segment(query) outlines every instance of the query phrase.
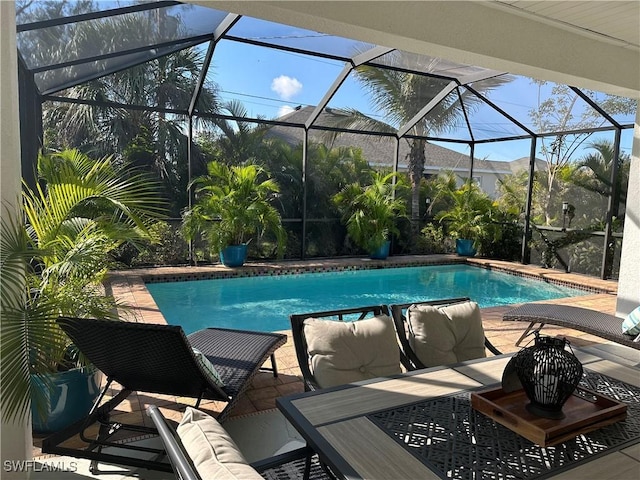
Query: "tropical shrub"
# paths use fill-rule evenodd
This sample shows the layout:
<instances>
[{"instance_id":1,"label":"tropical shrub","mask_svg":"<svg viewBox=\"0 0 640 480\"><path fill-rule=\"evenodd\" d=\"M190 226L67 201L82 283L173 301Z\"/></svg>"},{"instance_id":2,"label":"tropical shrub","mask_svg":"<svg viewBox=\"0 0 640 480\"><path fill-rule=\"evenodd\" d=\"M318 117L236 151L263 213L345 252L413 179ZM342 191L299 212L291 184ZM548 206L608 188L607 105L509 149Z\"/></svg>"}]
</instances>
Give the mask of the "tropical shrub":
<instances>
[{"instance_id":1,"label":"tropical shrub","mask_svg":"<svg viewBox=\"0 0 640 480\"><path fill-rule=\"evenodd\" d=\"M123 263L128 266L169 265L184 265L189 263L189 244L185 239L179 226L165 221L158 221L149 226L149 239L135 247L128 243L119 248L115 256L116 261Z\"/></svg>"},{"instance_id":2,"label":"tropical shrub","mask_svg":"<svg viewBox=\"0 0 640 480\"><path fill-rule=\"evenodd\" d=\"M421 231L416 241L416 253L423 254L436 254L449 253L454 251L454 247L445 234L442 226L431 223L428 223Z\"/></svg>"},{"instance_id":3,"label":"tropical shrub","mask_svg":"<svg viewBox=\"0 0 640 480\"><path fill-rule=\"evenodd\" d=\"M39 156L37 170L40 182L34 188L24 184L22 207L17 215L3 215L1 261L2 301L1 346L3 391L1 398L3 412L20 416L26 414L30 397L36 405L43 405L44 393L34 382L50 384L48 374L82 365L84 360L72 346L55 321L60 315L117 319L119 306L103 289L102 282L112 261L111 253L125 242L137 243L147 238L149 224L163 215L163 203L157 195L157 184L144 175L130 171L124 165L116 166L108 156L95 161L77 150L66 150L59 153Z\"/></svg>"},{"instance_id":4,"label":"tropical shrub","mask_svg":"<svg viewBox=\"0 0 640 480\"><path fill-rule=\"evenodd\" d=\"M521 257L522 249L523 226L518 220L518 216L494 207L489 215L488 220L478 238L478 250L481 255L487 257L505 260L517 260Z\"/></svg>"},{"instance_id":5,"label":"tropical shrub","mask_svg":"<svg viewBox=\"0 0 640 480\"><path fill-rule=\"evenodd\" d=\"M446 225L447 230L450 236L454 238L467 239L473 240L476 245L481 237L486 234L490 218L490 214L493 208L493 203L486 193L481 190L478 185L471 180L467 180L462 186L454 190L450 190L446 194L453 204L449 209L439 212L435 218Z\"/></svg>"},{"instance_id":6,"label":"tropical shrub","mask_svg":"<svg viewBox=\"0 0 640 480\"><path fill-rule=\"evenodd\" d=\"M183 213L182 230L187 240L193 240L199 234L207 241L212 254L216 254L228 246L246 244L255 238L259 242L268 234L272 234L275 239L277 257L282 257L286 240L286 233L281 224L281 218L277 209L271 204L279 190L277 183L268 176L268 172L262 168L255 165L237 166L228 166L215 161L208 164L208 174L196 178L192 183L195 187L196 202L192 208Z\"/></svg>"},{"instance_id":7,"label":"tropical shrub","mask_svg":"<svg viewBox=\"0 0 640 480\"><path fill-rule=\"evenodd\" d=\"M348 234L355 244L370 253L378 249L398 231L396 224L397 219L406 215L406 204L403 199L396 197L396 191L405 187L402 181L392 182L398 178L396 173L385 174L376 172L373 176L371 184L365 186L355 183L346 186L332 198L342 215L342 220L346 225Z\"/></svg>"}]
</instances>

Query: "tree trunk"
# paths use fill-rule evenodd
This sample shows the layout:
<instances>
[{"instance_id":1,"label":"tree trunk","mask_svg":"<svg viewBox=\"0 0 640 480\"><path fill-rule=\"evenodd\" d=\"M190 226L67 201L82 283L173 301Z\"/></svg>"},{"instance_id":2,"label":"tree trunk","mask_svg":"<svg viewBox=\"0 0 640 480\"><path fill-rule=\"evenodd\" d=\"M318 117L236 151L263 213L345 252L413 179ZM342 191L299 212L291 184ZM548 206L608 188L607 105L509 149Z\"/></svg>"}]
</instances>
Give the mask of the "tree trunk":
<instances>
[{"instance_id":1,"label":"tree trunk","mask_svg":"<svg viewBox=\"0 0 640 480\"><path fill-rule=\"evenodd\" d=\"M422 139L412 139L410 143L409 166L409 177L411 184L412 191L411 200L411 222L414 233L418 232L420 217L420 187L424 169L425 161L425 150L426 140Z\"/></svg>"}]
</instances>

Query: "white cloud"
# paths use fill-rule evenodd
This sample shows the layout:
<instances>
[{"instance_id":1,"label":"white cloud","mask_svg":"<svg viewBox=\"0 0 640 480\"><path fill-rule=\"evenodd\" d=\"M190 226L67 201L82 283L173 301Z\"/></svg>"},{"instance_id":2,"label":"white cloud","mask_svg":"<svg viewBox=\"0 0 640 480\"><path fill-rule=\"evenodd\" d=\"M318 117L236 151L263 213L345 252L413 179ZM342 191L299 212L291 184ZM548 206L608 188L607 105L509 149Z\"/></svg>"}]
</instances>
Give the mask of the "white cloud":
<instances>
[{"instance_id":1,"label":"white cloud","mask_svg":"<svg viewBox=\"0 0 640 480\"><path fill-rule=\"evenodd\" d=\"M277 117L279 118L294 111L294 108L288 105L284 105L283 107L282 105L278 111Z\"/></svg>"},{"instance_id":2,"label":"white cloud","mask_svg":"<svg viewBox=\"0 0 640 480\"><path fill-rule=\"evenodd\" d=\"M282 75L273 79L271 85L271 90L278 94L279 97L284 100L289 100L301 91L303 86L301 82L296 79L285 75Z\"/></svg>"}]
</instances>

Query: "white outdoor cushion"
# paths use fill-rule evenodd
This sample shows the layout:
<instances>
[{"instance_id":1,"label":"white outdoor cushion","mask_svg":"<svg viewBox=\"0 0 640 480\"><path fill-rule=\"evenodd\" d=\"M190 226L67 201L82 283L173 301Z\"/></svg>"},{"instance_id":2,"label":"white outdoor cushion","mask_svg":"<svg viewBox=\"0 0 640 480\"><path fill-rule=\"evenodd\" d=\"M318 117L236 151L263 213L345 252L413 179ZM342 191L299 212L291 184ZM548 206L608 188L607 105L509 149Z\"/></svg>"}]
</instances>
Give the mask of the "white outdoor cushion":
<instances>
[{"instance_id":1,"label":"white outdoor cushion","mask_svg":"<svg viewBox=\"0 0 640 480\"><path fill-rule=\"evenodd\" d=\"M622 332L625 334L637 336L640 332L640 306L638 306L623 320L622 327Z\"/></svg>"},{"instance_id":2,"label":"white outdoor cushion","mask_svg":"<svg viewBox=\"0 0 640 480\"><path fill-rule=\"evenodd\" d=\"M232 439L223 427L212 417L197 409L188 406L177 429L177 433L180 438L196 469L203 480L232 480L236 479L251 480L261 480L262 478L247 462Z\"/></svg>"},{"instance_id":3,"label":"white outdoor cushion","mask_svg":"<svg viewBox=\"0 0 640 480\"><path fill-rule=\"evenodd\" d=\"M460 303L438 307L427 305L413 305L408 308L407 313L409 333L409 342L418 357L426 367L451 364L478 358L486 357L484 342L485 338L480 312L476 302L467 301Z\"/></svg>"},{"instance_id":4,"label":"white outdoor cushion","mask_svg":"<svg viewBox=\"0 0 640 480\"><path fill-rule=\"evenodd\" d=\"M304 321L304 333L310 358L310 368L319 385L323 388L401 373L399 348L392 319L387 314L366 319L350 322L346 322L309 318Z\"/></svg>"}]
</instances>

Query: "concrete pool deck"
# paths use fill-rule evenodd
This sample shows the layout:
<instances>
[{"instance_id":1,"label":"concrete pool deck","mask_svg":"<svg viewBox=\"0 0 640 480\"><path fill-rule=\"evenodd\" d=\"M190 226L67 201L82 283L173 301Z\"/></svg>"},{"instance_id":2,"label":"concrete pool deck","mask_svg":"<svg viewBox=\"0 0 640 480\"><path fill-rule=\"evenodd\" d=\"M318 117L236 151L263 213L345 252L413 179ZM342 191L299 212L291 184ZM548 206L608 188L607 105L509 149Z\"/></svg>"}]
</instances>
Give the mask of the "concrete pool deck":
<instances>
[{"instance_id":1,"label":"concrete pool deck","mask_svg":"<svg viewBox=\"0 0 640 480\"><path fill-rule=\"evenodd\" d=\"M292 273L329 271L364 268L368 269L391 267L464 263L588 290L588 295L558 299L547 302L579 306L612 314L615 313L617 281L599 279L587 276L514 263L476 258L466 258L453 255L424 255L420 256L394 256L384 261L355 258L327 259L255 263L251 262L240 268L233 269L218 265L190 267L165 267L137 269L111 273L108 288L119 301L132 309L125 314L129 319L151 323L167 323L144 285L148 281L165 281L257 275L278 275ZM304 391L291 336L289 331L287 344L276 351L279 375L276 379L269 373L261 373L256 376L250 389L243 395L230 413L229 419L239 419L275 409L275 401L277 397ZM148 424L149 420L144 413L147 404L157 404L167 418L179 420L186 405L194 405L195 399L143 393L131 394L114 412L118 421L133 424ZM514 344L528 324L516 322L501 322L502 315L510 306L485 308L481 310L486 335L497 348L506 353L520 350ZM551 335L565 335L575 347L607 343L603 340L577 331L547 325L544 332ZM219 402L203 401L200 408L214 415L223 409L224 404ZM42 439L35 437L34 442L34 457L41 457L40 447Z\"/></svg>"}]
</instances>

